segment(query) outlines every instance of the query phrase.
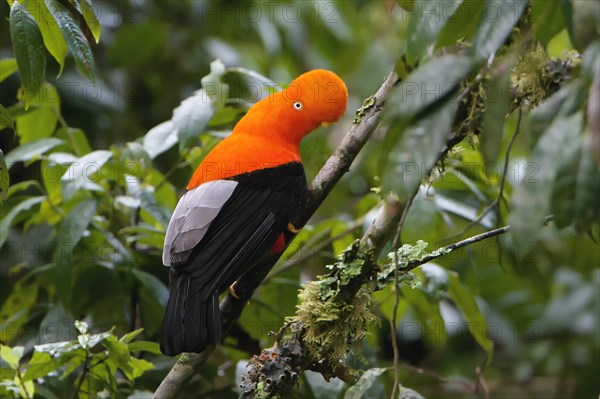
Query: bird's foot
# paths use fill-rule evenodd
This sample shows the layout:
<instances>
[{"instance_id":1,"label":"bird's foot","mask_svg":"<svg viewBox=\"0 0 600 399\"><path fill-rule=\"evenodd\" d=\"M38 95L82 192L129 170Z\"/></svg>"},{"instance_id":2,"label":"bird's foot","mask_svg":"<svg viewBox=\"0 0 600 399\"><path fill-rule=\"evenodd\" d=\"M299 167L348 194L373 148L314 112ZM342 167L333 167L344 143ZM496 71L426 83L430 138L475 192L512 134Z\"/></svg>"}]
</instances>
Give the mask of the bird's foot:
<instances>
[{"instance_id":1,"label":"bird's foot","mask_svg":"<svg viewBox=\"0 0 600 399\"><path fill-rule=\"evenodd\" d=\"M241 299L237 293L235 291L235 282L234 284L230 285L227 290L230 295L239 300Z\"/></svg>"},{"instance_id":2,"label":"bird's foot","mask_svg":"<svg viewBox=\"0 0 600 399\"><path fill-rule=\"evenodd\" d=\"M298 228L295 226L290 222L287 226L288 231L294 234L298 234L301 230L301 228Z\"/></svg>"}]
</instances>

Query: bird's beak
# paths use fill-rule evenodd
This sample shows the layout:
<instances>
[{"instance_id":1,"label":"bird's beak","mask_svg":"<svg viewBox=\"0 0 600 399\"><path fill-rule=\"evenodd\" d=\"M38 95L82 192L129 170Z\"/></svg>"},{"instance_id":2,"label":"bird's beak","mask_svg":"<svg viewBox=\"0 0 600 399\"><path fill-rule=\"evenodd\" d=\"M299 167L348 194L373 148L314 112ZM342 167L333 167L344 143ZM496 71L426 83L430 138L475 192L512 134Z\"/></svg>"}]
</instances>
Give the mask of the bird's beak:
<instances>
[{"instance_id":1,"label":"bird's beak","mask_svg":"<svg viewBox=\"0 0 600 399\"><path fill-rule=\"evenodd\" d=\"M323 127L328 127L332 125L332 123L328 122L322 122L320 126Z\"/></svg>"}]
</instances>

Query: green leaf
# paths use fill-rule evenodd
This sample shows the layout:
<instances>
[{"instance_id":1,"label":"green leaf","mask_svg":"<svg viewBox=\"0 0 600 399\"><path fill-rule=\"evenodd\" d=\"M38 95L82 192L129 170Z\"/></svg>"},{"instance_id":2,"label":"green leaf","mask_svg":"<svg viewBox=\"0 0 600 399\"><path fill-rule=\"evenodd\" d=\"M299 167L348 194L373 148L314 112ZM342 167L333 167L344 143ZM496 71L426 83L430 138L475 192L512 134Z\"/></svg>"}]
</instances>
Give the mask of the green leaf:
<instances>
[{"instance_id":1,"label":"green leaf","mask_svg":"<svg viewBox=\"0 0 600 399\"><path fill-rule=\"evenodd\" d=\"M148 361L143 359L139 359L134 357L131 357L129 362L131 367L131 373L126 376L131 380L133 380L137 378L142 375L145 371L153 369L154 365Z\"/></svg>"},{"instance_id":2,"label":"green leaf","mask_svg":"<svg viewBox=\"0 0 600 399\"><path fill-rule=\"evenodd\" d=\"M12 369L16 370L19 366L19 362L23 355L24 347L20 346L16 346L12 348L4 345L0 345L0 356Z\"/></svg>"},{"instance_id":3,"label":"green leaf","mask_svg":"<svg viewBox=\"0 0 600 399\"><path fill-rule=\"evenodd\" d=\"M96 14L96 11L94 6L90 0L79 0L79 4L81 8L81 12L96 42L99 43L100 36L101 32L101 25Z\"/></svg>"},{"instance_id":4,"label":"green leaf","mask_svg":"<svg viewBox=\"0 0 600 399\"><path fill-rule=\"evenodd\" d=\"M480 62L484 62L503 45L527 7L528 0L487 0L485 6L485 13L484 17L480 19L478 27L472 41L472 55Z\"/></svg>"},{"instance_id":5,"label":"green leaf","mask_svg":"<svg viewBox=\"0 0 600 399\"><path fill-rule=\"evenodd\" d=\"M17 335L22 333L31 311L36 301L38 295L39 287L37 283L23 283L21 279L14 287L11 293L2 306L0 313L0 336L4 342L9 342Z\"/></svg>"},{"instance_id":6,"label":"green leaf","mask_svg":"<svg viewBox=\"0 0 600 399\"><path fill-rule=\"evenodd\" d=\"M89 44L87 40L69 11L57 0L45 0L45 4L58 25L69 48L75 59L79 71L91 81L95 81L95 69L93 55Z\"/></svg>"},{"instance_id":7,"label":"green leaf","mask_svg":"<svg viewBox=\"0 0 600 399\"><path fill-rule=\"evenodd\" d=\"M392 113L404 118L411 117L431 107L435 104L445 99L455 93L455 88L460 84L461 80L469 74L472 64L472 60L468 57L452 55L446 55L432 60L414 71L402 82L393 95L390 104Z\"/></svg>"},{"instance_id":8,"label":"green leaf","mask_svg":"<svg viewBox=\"0 0 600 399\"><path fill-rule=\"evenodd\" d=\"M59 27L52 17L43 0L28 0L24 2L26 8L33 16L37 22L43 39L44 44L48 51L59 64L59 71L58 76L60 76L64 67L65 59L68 49L67 45L62 35Z\"/></svg>"},{"instance_id":9,"label":"green leaf","mask_svg":"<svg viewBox=\"0 0 600 399\"><path fill-rule=\"evenodd\" d=\"M179 147L180 151L186 148L198 139L200 135L205 129L214 112L214 106L212 97L208 95L204 89L199 89L191 96L182 101L178 107L174 109L173 114L172 121L177 131L179 142Z\"/></svg>"},{"instance_id":10,"label":"green leaf","mask_svg":"<svg viewBox=\"0 0 600 399\"><path fill-rule=\"evenodd\" d=\"M25 93L25 107L28 108L32 100L41 90L45 75L46 65L42 35L34 19L24 6L15 1L11 7L10 16L10 32L17 63L21 75L21 79Z\"/></svg>"},{"instance_id":11,"label":"green leaf","mask_svg":"<svg viewBox=\"0 0 600 399\"><path fill-rule=\"evenodd\" d=\"M2 216L0 224L0 246L2 246L8 237L9 229L11 225L13 220L20 212L28 210L34 206L44 201L45 196L39 196L35 197L29 198L19 203L6 213L3 213L6 211L4 207L0 208L0 213Z\"/></svg>"},{"instance_id":12,"label":"green leaf","mask_svg":"<svg viewBox=\"0 0 600 399\"><path fill-rule=\"evenodd\" d=\"M143 328L139 328L122 336L119 341L125 343L129 343L135 339L137 335L138 335L144 330Z\"/></svg>"},{"instance_id":13,"label":"green leaf","mask_svg":"<svg viewBox=\"0 0 600 399\"><path fill-rule=\"evenodd\" d=\"M0 83L4 81L7 77L11 76L14 73L18 71L18 67L17 62L15 58L6 58L1 60L0 61Z\"/></svg>"},{"instance_id":14,"label":"green leaf","mask_svg":"<svg viewBox=\"0 0 600 399\"><path fill-rule=\"evenodd\" d=\"M463 39L468 41L475 31L477 24L483 13L485 2L484 0L470 0L462 2L452 15L448 16L448 21L444 26L438 37L436 44L436 48L444 47L454 45L460 40Z\"/></svg>"},{"instance_id":15,"label":"green leaf","mask_svg":"<svg viewBox=\"0 0 600 399\"><path fill-rule=\"evenodd\" d=\"M425 399L421 394L414 390L410 388L403 386L399 387L398 399Z\"/></svg>"},{"instance_id":16,"label":"green leaf","mask_svg":"<svg viewBox=\"0 0 600 399\"><path fill-rule=\"evenodd\" d=\"M544 223L544 219L550 213L550 200L552 193L552 184L555 180L556 174L559 167L558 159L569 159L581 144L581 133L583 126L583 113L579 112L573 116L558 117L539 139L531 154L531 160L529 164L534 172L528 174L514 189L511 200L511 212L508 223L512 226L512 232L516 246L528 248L530 243L535 241Z\"/></svg>"},{"instance_id":17,"label":"green leaf","mask_svg":"<svg viewBox=\"0 0 600 399\"><path fill-rule=\"evenodd\" d=\"M71 296L72 274L73 255L76 246L83 236L96 212L97 206L96 201L92 199L88 199L79 203L67 216L62 222L57 233L57 245L54 254L54 260L57 265L46 273L55 283L56 293L66 308L70 304Z\"/></svg>"},{"instance_id":18,"label":"green leaf","mask_svg":"<svg viewBox=\"0 0 600 399\"><path fill-rule=\"evenodd\" d=\"M36 160L38 156L59 145L64 144L64 141L56 138L47 138L29 142L14 149L6 156L6 161L10 168L16 162Z\"/></svg>"},{"instance_id":19,"label":"green leaf","mask_svg":"<svg viewBox=\"0 0 600 399\"><path fill-rule=\"evenodd\" d=\"M60 98L57 89L52 85L48 83L44 83L39 93L34 97L28 100L31 107L28 112L15 117L17 132L20 138L20 143L22 144L42 138L51 136L55 131L60 111Z\"/></svg>"},{"instance_id":20,"label":"green leaf","mask_svg":"<svg viewBox=\"0 0 600 399\"><path fill-rule=\"evenodd\" d=\"M11 129L16 133L15 127L14 126L14 122L11 116L8 111L4 108L4 106L0 104L0 130L7 128L7 127Z\"/></svg>"},{"instance_id":21,"label":"green leaf","mask_svg":"<svg viewBox=\"0 0 600 399\"><path fill-rule=\"evenodd\" d=\"M158 125L148 131L143 139L143 147L149 155L152 160L172 147L177 143L178 131L173 122L169 120Z\"/></svg>"},{"instance_id":22,"label":"green leaf","mask_svg":"<svg viewBox=\"0 0 600 399\"><path fill-rule=\"evenodd\" d=\"M44 352L39 352L35 351L33 355L32 359L30 360L26 371L23 377L23 381L28 381L46 376L50 373L58 369L62 364L55 359L49 354Z\"/></svg>"},{"instance_id":23,"label":"green leaf","mask_svg":"<svg viewBox=\"0 0 600 399\"><path fill-rule=\"evenodd\" d=\"M571 157L564 160L557 170L551 201L551 210L555 218L557 228L564 228L574 221L576 227L579 231L588 230L592 224L600 222L600 203L597 199L597 195L600 191L600 173L593 156L592 149L582 141L582 147L573 153Z\"/></svg>"},{"instance_id":24,"label":"green leaf","mask_svg":"<svg viewBox=\"0 0 600 399\"><path fill-rule=\"evenodd\" d=\"M576 80L565 85L557 92L541 104L532 112L530 117L531 143L531 149L535 146L539 138L552 124L555 120L563 117L567 117L572 115L580 109L586 100L586 93L584 89L581 80Z\"/></svg>"},{"instance_id":25,"label":"green leaf","mask_svg":"<svg viewBox=\"0 0 600 399\"><path fill-rule=\"evenodd\" d=\"M168 288L158 278L151 274L147 272L137 269L132 269L132 273L137 279L141 284L143 288L151 297L156 299L163 307L165 307L168 299Z\"/></svg>"},{"instance_id":26,"label":"green leaf","mask_svg":"<svg viewBox=\"0 0 600 399\"><path fill-rule=\"evenodd\" d=\"M7 197L9 182L10 178L9 177L7 164L2 150L0 150L0 206Z\"/></svg>"},{"instance_id":27,"label":"green leaf","mask_svg":"<svg viewBox=\"0 0 600 399\"><path fill-rule=\"evenodd\" d=\"M410 18L408 26L406 50L406 56L407 60L410 65L415 65L423 56L427 47L435 40L438 34L448 21L448 9L454 9L459 0L452 0L444 3L443 5L438 2L423 0L417 0L415 3L415 9Z\"/></svg>"},{"instance_id":28,"label":"green leaf","mask_svg":"<svg viewBox=\"0 0 600 399\"><path fill-rule=\"evenodd\" d=\"M348 389L344 395L344 399L362 399L369 389L377 379L380 376L385 372L386 372L386 368L371 368L364 372L355 384Z\"/></svg>"},{"instance_id":29,"label":"green leaf","mask_svg":"<svg viewBox=\"0 0 600 399\"><path fill-rule=\"evenodd\" d=\"M92 150L86 135L84 131L80 129L74 128L66 128L68 129L61 128L56 132L56 136L63 138L69 142L74 152L77 156L81 157L92 152Z\"/></svg>"},{"instance_id":30,"label":"green leaf","mask_svg":"<svg viewBox=\"0 0 600 399\"><path fill-rule=\"evenodd\" d=\"M141 185L139 180L132 176L128 176L126 179L127 189L131 196L140 200L142 209L146 211L164 227L166 228L170 220L170 211L166 208L158 203L155 196L154 186L145 186Z\"/></svg>"},{"instance_id":31,"label":"green leaf","mask_svg":"<svg viewBox=\"0 0 600 399\"><path fill-rule=\"evenodd\" d=\"M486 92L485 101L485 112L483 120L483 130L480 136L480 147L485 163L490 164L495 163L500 152L506 117L509 111L510 103L510 72L512 69L512 62L509 66L504 64L505 68L498 68L505 72L499 76L494 77L489 83L484 86Z\"/></svg>"},{"instance_id":32,"label":"green leaf","mask_svg":"<svg viewBox=\"0 0 600 399\"><path fill-rule=\"evenodd\" d=\"M455 304L459 308L466 320L469 331L473 336L477 342L487 354L487 362L490 362L493 352L493 343L486 335L486 329L487 323L476 302L473 294L465 285L461 284L458 275L454 272L448 272L449 280L448 293Z\"/></svg>"},{"instance_id":33,"label":"green leaf","mask_svg":"<svg viewBox=\"0 0 600 399\"><path fill-rule=\"evenodd\" d=\"M161 354L160 348L158 343L149 341L143 341L136 341L129 343L128 347L131 352L147 352L155 354Z\"/></svg>"},{"instance_id":34,"label":"green leaf","mask_svg":"<svg viewBox=\"0 0 600 399\"><path fill-rule=\"evenodd\" d=\"M531 0L531 12L532 28L536 37L545 48L548 45L549 41L565 27L565 22L563 16L563 11L562 0Z\"/></svg>"},{"instance_id":35,"label":"green leaf","mask_svg":"<svg viewBox=\"0 0 600 399\"><path fill-rule=\"evenodd\" d=\"M429 113L407 127L402 138L390 155L390 161L394 166L386 171L383 177L382 185L385 190L394 190L402 199L406 199L418 186L435 164L439 153L445 144L453 122L458 104L458 101L449 101L445 104L439 105Z\"/></svg>"},{"instance_id":36,"label":"green leaf","mask_svg":"<svg viewBox=\"0 0 600 399\"><path fill-rule=\"evenodd\" d=\"M63 198L67 200L71 199L76 192L80 189L95 191L103 191L102 187L93 181L93 177L112 156L112 152L104 150L97 150L82 157L76 162L70 165L61 178Z\"/></svg>"}]
</instances>

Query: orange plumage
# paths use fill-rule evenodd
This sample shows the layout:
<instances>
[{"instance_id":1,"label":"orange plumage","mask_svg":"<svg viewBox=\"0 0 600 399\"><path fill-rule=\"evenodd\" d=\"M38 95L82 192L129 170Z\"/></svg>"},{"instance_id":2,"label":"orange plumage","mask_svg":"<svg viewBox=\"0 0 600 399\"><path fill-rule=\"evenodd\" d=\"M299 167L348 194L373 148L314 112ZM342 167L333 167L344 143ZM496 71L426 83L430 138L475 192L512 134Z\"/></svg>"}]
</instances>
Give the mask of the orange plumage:
<instances>
[{"instance_id":1,"label":"orange plumage","mask_svg":"<svg viewBox=\"0 0 600 399\"><path fill-rule=\"evenodd\" d=\"M345 112L348 94L344 83L335 73L325 70L312 70L296 78L286 89L270 95L253 105L247 113L236 125L231 135L218 144L205 158L196 170L187 187L188 190L208 181L216 180L292 162L300 162L299 145L302 138L321 125L336 122ZM298 110L294 107L298 102L302 103L302 109Z\"/></svg>"}]
</instances>

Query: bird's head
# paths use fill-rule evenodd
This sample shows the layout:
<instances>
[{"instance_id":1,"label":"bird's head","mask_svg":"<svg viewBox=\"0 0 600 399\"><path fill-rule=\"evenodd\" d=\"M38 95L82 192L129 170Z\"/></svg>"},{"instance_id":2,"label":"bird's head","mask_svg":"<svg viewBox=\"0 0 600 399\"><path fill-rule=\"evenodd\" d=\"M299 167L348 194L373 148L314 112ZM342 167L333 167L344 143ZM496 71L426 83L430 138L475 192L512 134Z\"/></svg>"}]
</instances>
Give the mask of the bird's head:
<instances>
[{"instance_id":1,"label":"bird's head","mask_svg":"<svg viewBox=\"0 0 600 399\"><path fill-rule=\"evenodd\" d=\"M326 125L337 122L345 113L348 97L347 89L341 78L331 71L317 69L304 73L291 82L289 86L280 92L274 93L255 104L236 126L236 130L263 135L268 135L276 139L283 139L298 144L302 138L321 125Z\"/></svg>"}]
</instances>

